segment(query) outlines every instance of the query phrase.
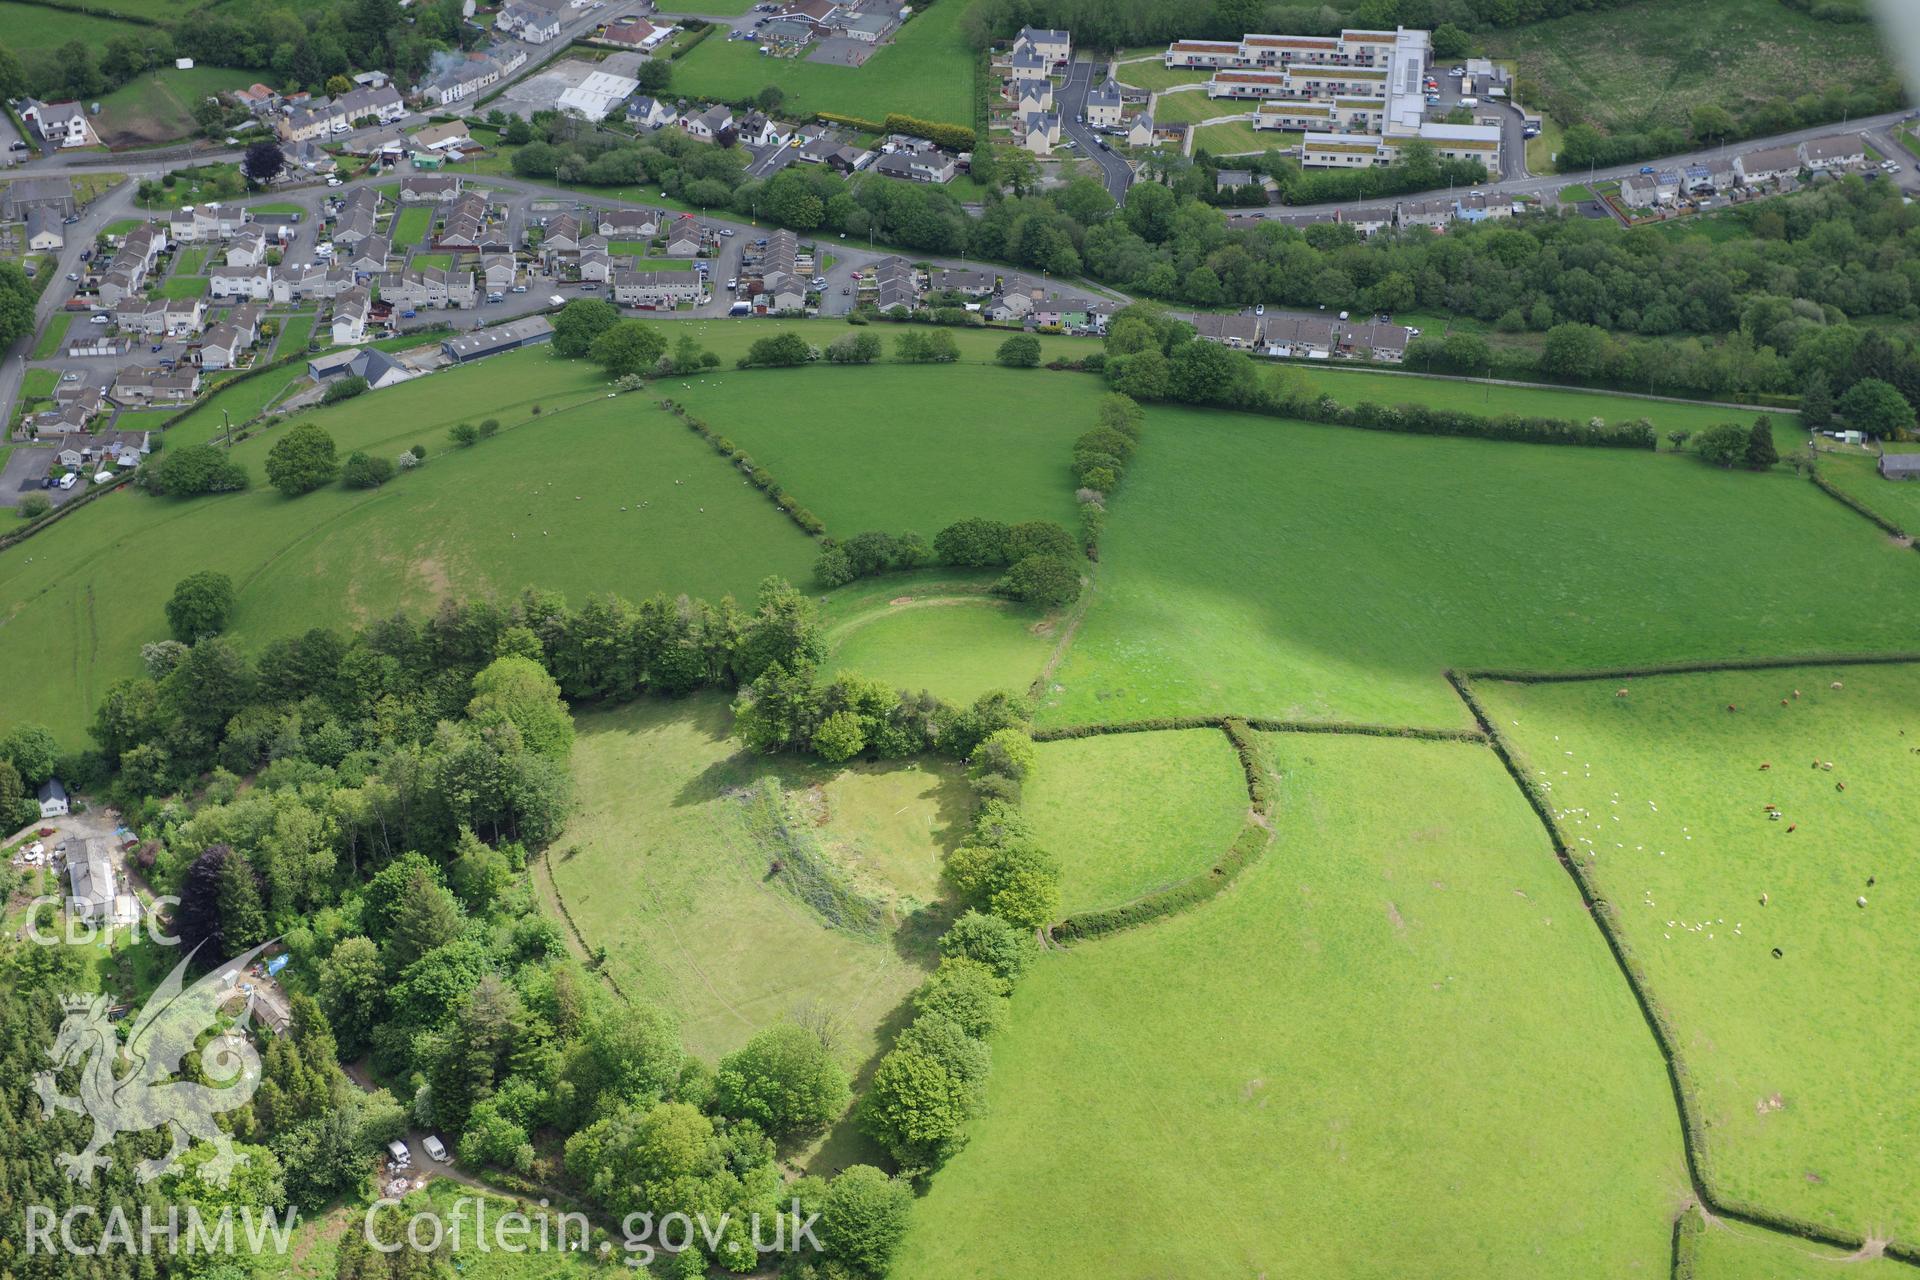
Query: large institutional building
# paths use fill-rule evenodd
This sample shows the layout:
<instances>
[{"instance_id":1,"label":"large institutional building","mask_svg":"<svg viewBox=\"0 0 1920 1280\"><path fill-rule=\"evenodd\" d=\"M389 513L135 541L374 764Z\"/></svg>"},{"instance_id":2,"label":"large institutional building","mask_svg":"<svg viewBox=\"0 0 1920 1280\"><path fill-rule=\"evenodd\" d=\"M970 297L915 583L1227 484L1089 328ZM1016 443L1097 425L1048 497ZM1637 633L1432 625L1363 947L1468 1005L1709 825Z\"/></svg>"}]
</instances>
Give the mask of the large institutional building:
<instances>
[{"instance_id":1,"label":"large institutional building","mask_svg":"<svg viewBox=\"0 0 1920 1280\"><path fill-rule=\"evenodd\" d=\"M1348 29L1335 36L1246 35L1239 41L1175 41L1163 57L1168 68L1212 70L1206 89L1209 97L1256 100L1255 127L1303 132L1303 164L1326 167L1364 167L1392 162L1400 146L1415 139L1430 143L1442 157L1480 159L1497 178L1502 131L1498 126L1444 124L1426 120L1431 46L1428 31L1400 28L1393 31Z\"/></svg>"}]
</instances>

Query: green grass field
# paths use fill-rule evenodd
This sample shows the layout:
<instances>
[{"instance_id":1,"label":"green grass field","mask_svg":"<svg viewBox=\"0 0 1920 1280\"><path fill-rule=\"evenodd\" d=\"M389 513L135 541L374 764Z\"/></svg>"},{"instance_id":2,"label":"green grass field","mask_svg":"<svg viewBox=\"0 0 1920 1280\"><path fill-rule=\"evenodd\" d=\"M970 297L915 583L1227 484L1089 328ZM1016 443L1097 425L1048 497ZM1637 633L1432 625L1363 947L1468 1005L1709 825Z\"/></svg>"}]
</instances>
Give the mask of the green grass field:
<instances>
[{"instance_id":1,"label":"green grass field","mask_svg":"<svg viewBox=\"0 0 1920 1280\"><path fill-rule=\"evenodd\" d=\"M161 297L179 299L199 297L207 292L209 285L207 277L175 274L164 281L158 290Z\"/></svg>"},{"instance_id":2,"label":"green grass field","mask_svg":"<svg viewBox=\"0 0 1920 1280\"><path fill-rule=\"evenodd\" d=\"M276 356L286 356L304 351L312 334L317 318L316 313L303 312L282 318L280 335L275 350Z\"/></svg>"},{"instance_id":3,"label":"green grass field","mask_svg":"<svg viewBox=\"0 0 1920 1280\"><path fill-rule=\"evenodd\" d=\"M1188 123L1193 124L1210 118L1247 113L1251 105L1242 100L1210 98L1203 89L1157 94L1153 104L1153 112L1156 124Z\"/></svg>"},{"instance_id":4,"label":"green grass field","mask_svg":"<svg viewBox=\"0 0 1920 1280\"><path fill-rule=\"evenodd\" d=\"M30 356L33 360L43 360L53 358L63 351L69 329L73 319L73 313L60 311L52 315L36 340Z\"/></svg>"},{"instance_id":5,"label":"green grass field","mask_svg":"<svg viewBox=\"0 0 1920 1280\"><path fill-rule=\"evenodd\" d=\"M718 373L676 392L692 412L743 447L842 537L868 529L919 532L929 539L948 523L971 515L1013 521L1043 517L1076 527L1071 470L1072 440L1091 427L1101 382L1087 377L1059 377L1040 372L948 367L878 367Z\"/></svg>"},{"instance_id":6,"label":"green grass field","mask_svg":"<svg viewBox=\"0 0 1920 1280\"><path fill-rule=\"evenodd\" d=\"M1677 429L1697 430L1726 421L1750 422L1753 414L1708 405L1573 388L1540 388L1505 386L1492 383L1429 378L1377 370L1310 365L1303 369L1310 384L1348 404L1370 401L1381 404L1418 403L1484 414L1511 413L1583 420L1598 416L1612 422L1645 418L1661 432ZM1805 443L1795 415L1776 413L1776 438L1786 429L1796 443Z\"/></svg>"},{"instance_id":7,"label":"green grass field","mask_svg":"<svg viewBox=\"0 0 1920 1280\"><path fill-rule=\"evenodd\" d=\"M762 56L753 41L730 41L718 32L674 64L674 91L688 96L736 100L753 97L771 83L785 91L784 112L801 119L823 110L879 122L893 111L936 121L966 124L971 120L972 56L959 26L967 8L964 4L934 5L902 26L891 43L876 51L864 65L852 67Z\"/></svg>"},{"instance_id":8,"label":"green grass field","mask_svg":"<svg viewBox=\"0 0 1920 1280\"><path fill-rule=\"evenodd\" d=\"M428 206L414 205L401 208L393 217L390 229L392 244L397 250L418 245L424 240L432 228L433 212Z\"/></svg>"},{"instance_id":9,"label":"green grass field","mask_svg":"<svg viewBox=\"0 0 1920 1280\"><path fill-rule=\"evenodd\" d=\"M1282 776L1275 847L1225 895L1188 913L1044 958L1015 994L1009 1029L996 1037L987 1113L920 1203L895 1273L919 1278L1105 1276L1666 1276L1672 1218L1687 1191L1678 1127L1659 1057L1631 998L1532 815L1490 752L1472 745L1312 736L1271 743Z\"/></svg>"},{"instance_id":10,"label":"green grass field","mask_svg":"<svg viewBox=\"0 0 1920 1280\"><path fill-rule=\"evenodd\" d=\"M1514 61L1520 78L1543 86L1542 100L1528 105L1617 129L1665 124L1685 127L1693 107L1717 103L1740 117L1765 100L1818 95L1832 86L1853 88L1893 75L1872 24L1824 22L1774 0L1693 0L1681 5L1647 0L1638 4L1489 31L1484 38L1493 56Z\"/></svg>"},{"instance_id":11,"label":"green grass field","mask_svg":"<svg viewBox=\"0 0 1920 1280\"><path fill-rule=\"evenodd\" d=\"M1821 453L1819 461L1821 474L1828 482L1911 535L1920 536L1920 483L1888 480L1878 474L1876 458L1863 452L1836 452Z\"/></svg>"},{"instance_id":12,"label":"green grass field","mask_svg":"<svg viewBox=\"0 0 1920 1280\"><path fill-rule=\"evenodd\" d=\"M146 28L135 24L74 12L63 12L45 6L0 0L0 29L6 32L6 47L21 55L47 54L71 41L81 40L97 50L105 47L106 40L118 36L140 37Z\"/></svg>"},{"instance_id":13,"label":"green grass field","mask_svg":"<svg viewBox=\"0 0 1920 1280\"><path fill-rule=\"evenodd\" d=\"M259 72L197 66L186 71L170 67L141 76L100 98L101 110L93 123L104 142L113 147L136 147L166 143L195 134L197 127L192 114L195 105L210 95L244 87L259 78ZM150 4L177 11L183 0L144 0Z\"/></svg>"},{"instance_id":14,"label":"green grass field","mask_svg":"<svg viewBox=\"0 0 1920 1280\"><path fill-rule=\"evenodd\" d=\"M174 271L176 275L188 275L201 273L205 270L213 252L212 246L194 246L190 245L181 247L175 252Z\"/></svg>"},{"instance_id":15,"label":"green grass field","mask_svg":"<svg viewBox=\"0 0 1920 1280\"><path fill-rule=\"evenodd\" d=\"M1297 141L1294 135L1270 130L1256 130L1250 122L1236 121L1203 126L1194 132L1194 150L1204 149L1215 155L1230 155L1263 152L1270 148L1282 148Z\"/></svg>"},{"instance_id":16,"label":"green grass field","mask_svg":"<svg viewBox=\"0 0 1920 1280\"><path fill-rule=\"evenodd\" d=\"M22 378L22 399L43 399L51 396L59 382L61 375L57 369L27 369Z\"/></svg>"},{"instance_id":17,"label":"green grass field","mask_svg":"<svg viewBox=\"0 0 1920 1280\"><path fill-rule=\"evenodd\" d=\"M1909 667L1812 668L1528 686L1483 684L1488 712L1546 783L1567 838L1585 859L1681 1037L1677 1048L1699 1085L1713 1188L1725 1197L1866 1235L1912 1239L1920 1229L1920 1191L1911 1176L1911 1154L1920 1135L1909 1066L1920 1059L1920 1012L1910 995L1920 981L1920 956L1907 943L1920 928L1914 849L1920 828L1910 792L1920 734L1920 669Z\"/></svg>"},{"instance_id":18,"label":"green grass field","mask_svg":"<svg viewBox=\"0 0 1920 1280\"><path fill-rule=\"evenodd\" d=\"M221 389L204 400L167 431L163 444L169 447L206 443L223 437L228 423L237 431L261 413L296 380L305 376L305 367L296 367L266 372Z\"/></svg>"},{"instance_id":19,"label":"green grass field","mask_svg":"<svg viewBox=\"0 0 1920 1280\"><path fill-rule=\"evenodd\" d=\"M1115 78L1122 83L1151 91L1160 91L1175 85L1203 83L1211 78L1213 72L1206 70L1176 69L1167 68L1161 59L1165 48L1155 51L1128 51L1126 56L1132 58L1152 54L1150 60L1124 62L1115 69Z\"/></svg>"},{"instance_id":20,"label":"green grass field","mask_svg":"<svg viewBox=\"0 0 1920 1280\"><path fill-rule=\"evenodd\" d=\"M1111 508L1092 608L1038 711L1041 724L1128 720L1168 714L1219 713L1463 725L1466 715L1441 675L1447 665L1560 668L1739 656L1910 649L1920 615L1920 558L1791 474L1723 473L1676 455L1382 435L1270 420L1152 408L1137 463Z\"/></svg>"},{"instance_id":21,"label":"green grass field","mask_svg":"<svg viewBox=\"0 0 1920 1280\"><path fill-rule=\"evenodd\" d=\"M452 253L415 253L409 260L409 267L421 269L432 268L452 271L455 259Z\"/></svg>"},{"instance_id":22,"label":"green grass field","mask_svg":"<svg viewBox=\"0 0 1920 1280\"><path fill-rule=\"evenodd\" d=\"M696 437L638 396L609 400L594 370L535 348L390 388L311 415L334 434L341 455L358 448L392 457L417 441L431 451L426 465L373 492L333 486L293 500L264 485L262 468L272 431L242 443L233 452L255 478L245 494L177 501L121 492L0 557L0 670L40 673L6 701L0 720L42 722L73 746L110 680L137 672L139 644L166 635L162 607L175 582L199 568L230 574L239 596L233 631L246 648L325 618L340 626L400 609L427 612L444 596L511 596L530 585L557 588L576 598L609 589L634 598L657 590L747 597L769 572L803 580L814 560L814 545ZM447 444L448 427L490 415L506 429L482 447L456 451ZM222 393L251 399L271 391L271 374ZM218 413L196 415L195 434L217 430ZM119 567L136 550L144 571L130 576Z\"/></svg>"},{"instance_id":23,"label":"green grass field","mask_svg":"<svg viewBox=\"0 0 1920 1280\"><path fill-rule=\"evenodd\" d=\"M1057 619L983 593L992 577L956 580L949 571L930 570L908 577L893 574L876 581L851 584L831 594L828 603L829 673L852 671L916 691L924 689L955 703L970 702L985 692L1003 689L1022 695L1040 672L1058 640Z\"/></svg>"},{"instance_id":24,"label":"green grass field","mask_svg":"<svg viewBox=\"0 0 1920 1280\"><path fill-rule=\"evenodd\" d=\"M1211 729L1166 732L1115 734L1043 743L1024 800L1039 843L1062 863L1062 915L1117 905L1204 871L1229 847L1249 804L1239 759L1223 732Z\"/></svg>"},{"instance_id":25,"label":"green grass field","mask_svg":"<svg viewBox=\"0 0 1920 1280\"><path fill-rule=\"evenodd\" d=\"M551 880L590 946L608 946L607 970L625 990L660 1002L678 1015L686 1047L712 1061L766 1026L822 1008L843 1026L849 1067L872 1056L880 1029L930 965L934 914L920 910L937 894L939 863L966 819L971 796L956 771L930 764L837 767L742 754L728 735L731 716L724 696L705 693L679 702L650 701L580 716L573 766L580 811L547 856ZM771 779L795 823L888 908L888 932L873 936L833 927L768 873L771 861L794 855L759 816L757 786Z\"/></svg>"},{"instance_id":26,"label":"green grass field","mask_svg":"<svg viewBox=\"0 0 1920 1280\"><path fill-rule=\"evenodd\" d=\"M1771 1234L1738 1222L1715 1220L1690 1245L1695 1280L1828 1280L1840 1274L1851 1280L1910 1280L1912 1268L1885 1258L1859 1257L1789 1237Z\"/></svg>"}]
</instances>

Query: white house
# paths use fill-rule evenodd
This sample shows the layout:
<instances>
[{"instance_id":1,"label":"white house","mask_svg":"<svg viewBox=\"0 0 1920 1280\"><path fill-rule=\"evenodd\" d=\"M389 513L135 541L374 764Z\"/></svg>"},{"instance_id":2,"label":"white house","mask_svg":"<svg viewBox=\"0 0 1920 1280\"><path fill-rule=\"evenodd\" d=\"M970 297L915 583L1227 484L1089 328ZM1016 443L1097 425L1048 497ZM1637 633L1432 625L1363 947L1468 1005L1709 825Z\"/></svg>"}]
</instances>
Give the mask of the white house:
<instances>
[{"instance_id":1,"label":"white house","mask_svg":"<svg viewBox=\"0 0 1920 1280\"><path fill-rule=\"evenodd\" d=\"M353 288L340 295L334 303L331 325L332 340L335 345L351 345L364 341L367 323L371 314L371 296L365 288Z\"/></svg>"},{"instance_id":2,"label":"white house","mask_svg":"<svg viewBox=\"0 0 1920 1280\"><path fill-rule=\"evenodd\" d=\"M45 141L60 147L73 147L87 145L97 140L89 126L84 108L76 101L49 103L26 99L18 110L23 122L33 126Z\"/></svg>"},{"instance_id":3,"label":"white house","mask_svg":"<svg viewBox=\"0 0 1920 1280\"><path fill-rule=\"evenodd\" d=\"M651 96L639 95L629 99L626 110L628 123L639 130L651 130L670 124L677 118L672 108Z\"/></svg>"},{"instance_id":4,"label":"white house","mask_svg":"<svg viewBox=\"0 0 1920 1280\"><path fill-rule=\"evenodd\" d=\"M43 784L38 790L37 795L41 817L45 819L67 815L70 811L68 794L60 780L55 778Z\"/></svg>"},{"instance_id":5,"label":"white house","mask_svg":"<svg viewBox=\"0 0 1920 1280\"><path fill-rule=\"evenodd\" d=\"M566 0L509 0L495 19L495 29L513 34L530 43L539 44L558 38L562 24L561 12L569 6Z\"/></svg>"},{"instance_id":6,"label":"white house","mask_svg":"<svg viewBox=\"0 0 1920 1280\"><path fill-rule=\"evenodd\" d=\"M211 269L209 295L218 298L244 298L256 301L267 301L272 295L272 269L268 267L235 267L222 266Z\"/></svg>"},{"instance_id":7,"label":"white house","mask_svg":"<svg viewBox=\"0 0 1920 1280\"><path fill-rule=\"evenodd\" d=\"M236 233L225 249L224 260L226 265L237 267L252 267L264 265L268 249L267 237L263 231L251 228Z\"/></svg>"}]
</instances>

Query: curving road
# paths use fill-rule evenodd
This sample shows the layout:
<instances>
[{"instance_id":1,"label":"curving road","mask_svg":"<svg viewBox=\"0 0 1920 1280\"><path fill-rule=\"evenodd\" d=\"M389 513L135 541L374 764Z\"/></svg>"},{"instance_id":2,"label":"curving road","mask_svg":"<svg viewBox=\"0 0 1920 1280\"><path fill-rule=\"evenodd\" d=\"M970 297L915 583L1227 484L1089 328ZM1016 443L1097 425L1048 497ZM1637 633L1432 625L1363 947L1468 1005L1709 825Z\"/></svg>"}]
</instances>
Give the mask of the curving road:
<instances>
[{"instance_id":1,"label":"curving road","mask_svg":"<svg viewBox=\"0 0 1920 1280\"><path fill-rule=\"evenodd\" d=\"M1071 63L1064 84L1056 96L1061 119L1062 130L1076 145L1083 155L1098 164L1109 194L1118 202L1123 201L1134 176L1132 167L1122 156L1100 146L1100 135L1084 123L1085 103L1092 84L1095 67L1106 67L1104 62L1076 61Z\"/></svg>"}]
</instances>

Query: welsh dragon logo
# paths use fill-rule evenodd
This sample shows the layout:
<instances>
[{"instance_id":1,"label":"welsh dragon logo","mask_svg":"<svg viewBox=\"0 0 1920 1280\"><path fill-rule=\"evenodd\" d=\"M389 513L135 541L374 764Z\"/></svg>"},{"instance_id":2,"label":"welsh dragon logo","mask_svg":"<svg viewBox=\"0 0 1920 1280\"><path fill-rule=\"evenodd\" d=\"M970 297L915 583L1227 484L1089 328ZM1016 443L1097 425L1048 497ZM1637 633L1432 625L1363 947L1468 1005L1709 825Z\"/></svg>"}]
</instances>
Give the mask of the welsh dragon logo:
<instances>
[{"instance_id":1,"label":"welsh dragon logo","mask_svg":"<svg viewBox=\"0 0 1920 1280\"><path fill-rule=\"evenodd\" d=\"M267 944L263 944L188 987L183 980L192 952L171 971L132 1022L124 1048L109 1017L106 996L70 995L62 998L66 1015L48 1055L55 1066L35 1075L35 1085L48 1117L58 1108L89 1116L95 1125L91 1141L78 1153L61 1153L57 1160L70 1179L90 1185L94 1172L112 1163L103 1150L116 1135L163 1128L171 1132L171 1149L162 1156L138 1162L136 1174L142 1184L167 1173L195 1138L214 1144L215 1154L199 1172L213 1185L225 1186L234 1168L246 1159L216 1122L216 1115L248 1104L260 1084L260 1058L244 1033L252 1008L251 996L231 1031L195 1049L202 1036L217 1024L222 1006L235 1000L237 990L224 975L242 970ZM60 1094L57 1072L81 1062L78 1097ZM203 1083L182 1078L182 1062L194 1053Z\"/></svg>"}]
</instances>

